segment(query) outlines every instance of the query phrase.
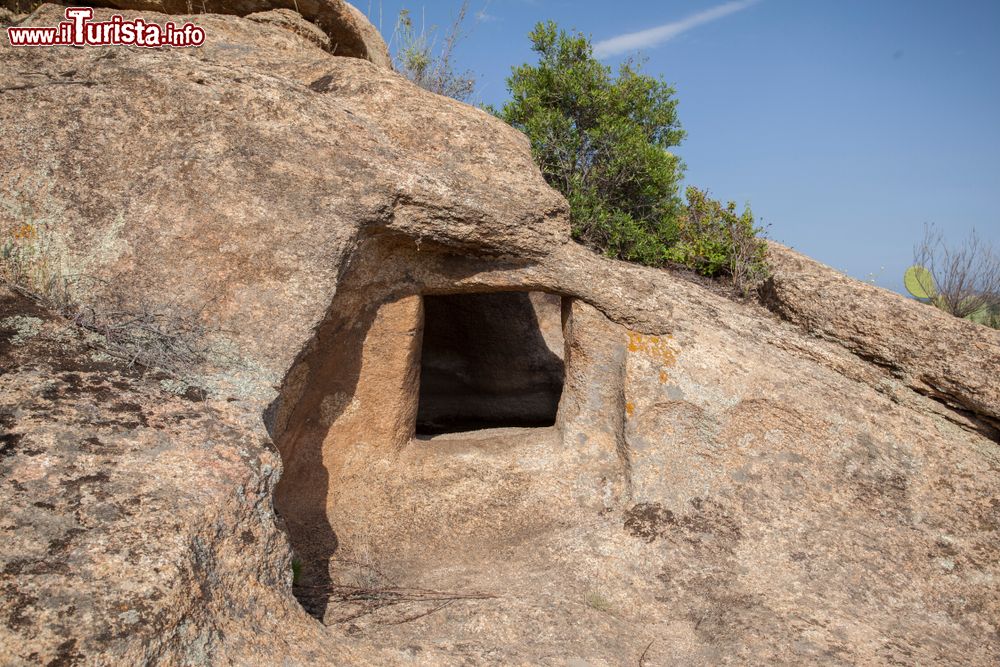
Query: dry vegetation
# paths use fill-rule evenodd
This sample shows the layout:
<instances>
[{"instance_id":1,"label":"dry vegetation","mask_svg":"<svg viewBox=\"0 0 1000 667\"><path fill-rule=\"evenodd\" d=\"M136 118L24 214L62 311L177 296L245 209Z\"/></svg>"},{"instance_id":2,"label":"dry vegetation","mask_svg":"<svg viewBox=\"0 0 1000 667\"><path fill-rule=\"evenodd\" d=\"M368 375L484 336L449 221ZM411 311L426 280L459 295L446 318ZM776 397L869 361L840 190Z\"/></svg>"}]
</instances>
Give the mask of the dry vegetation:
<instances>
[{"instance_id":1,"label":"dry vegetation","mask_svg":"<svg viewBox=\"0 0 1000 667\"><path fill-rule=\"evenodd\" d=\"M202 323L201 312L190 312L170 304L163 305L144 302L126 302L120 293L107 288L106 281L68 269L52 247L44 230L32 223L23 223L10 230L0 250L0 284L28 297L83 329L101 337L101 347L104 352L131 367L155 368L176 376L206 360L210 351L206 341L207 327ZM79 294L96 292L115 295L98 303L88 303L79 298Z\"/></svg>"},{"instance_id":2,"label":"dry vegetation","mask_svg":"<svg viewBox=\"0 0 1000 667\"><path fill-rule=\"evenodd\" d=\"M337 573L336 581L328 583L302 583L294 585L295 594L306 610L328 624L345 624L364 619L377 626L398 625L422 618L460 601L496 599L497 595L476 591L446 591L398 586L375 558L368 539L363 539L347 554L341 554L330 562Z\"/></svg>"},{"instance_id":3,"label":"dry vegetation","mask_svg":"<svg viewBox=\"0 0 1000 667\"><path fill-rule=\"evenodd\" d=\"M1000 256L990 243L981 238L974 229L964 242L958 245L949 244L940 230L930 224L925 229L924 238L914 247L914 264L927 270L932 285L923 286L933 294L932 303L939 308L957 317L970 319L995 327L1000 327Z\"/></svg>"},{"instance_id":4,"label":"dry vegetation","mask_svg":"<svg viewBox=\"0 0 1000 667\"><path fill-rule=\"evenodd\" d=\"M469 71L456 71L454 61L455 49L468 34L465 25L470 5L467 0L461 5L449 28L441 35L436 25L428 27L422 17L419 30L414 23L414 18L406 8L400 11L388 46L395 49L394 64L397 70L415 84L429 91L465 102L472 98L476 84L476 77Z\"/></svg>"}]
</instances>

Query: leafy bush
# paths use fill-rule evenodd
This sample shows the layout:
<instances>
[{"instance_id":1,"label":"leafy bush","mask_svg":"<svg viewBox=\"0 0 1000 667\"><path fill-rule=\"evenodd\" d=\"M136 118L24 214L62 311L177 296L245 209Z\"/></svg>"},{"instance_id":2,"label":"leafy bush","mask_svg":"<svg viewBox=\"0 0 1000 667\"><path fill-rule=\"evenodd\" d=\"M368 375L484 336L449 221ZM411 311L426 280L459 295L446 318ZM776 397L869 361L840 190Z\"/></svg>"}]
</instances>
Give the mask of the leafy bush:
<instances>
[{"instance_id":1,"label":"leafy bush","mask_svg":"<svg viewBox=\"0 0 1000 667\"><path fill-rule=\"evenodd\" d=\"M680 203L677 194L682 171L681 161L667 149L679 144L684 135L677 120L674 90L661 80L641 74L630 61L622 65L617 76L593 57L590 41L584 35L569 35L550 22L538 24L530 35L533 50L539 55L539 64L516 67L507 81L512 97L503 107L499 115L530 138L536 160L547 181L566 196L573 210L574 238L616 257L654 264Z\"/></svg>"},{"instance_id":2,"label":"leafy bush","mask_svg":"<svg viewBox=\"0 0 1000 667\"><path fill-rule=\"evenodd\" d=\"M1000 329L1000 304L989 306L968 316L967 319L980 324L996 329Z\"/></svg>"},{"instance_id":3,"label":"leafy bush","mask_svg":"<svg viewBox=\"0 0 1000 667\"><path fill-rule=\"evenodd\" d=\"M742 293L765 272L765 247L749 210L738 216L732 203L724 207L696 188L688 188L686 208L678 195L684 165L671 151L685 136L678 121L674 89L661 79L642 74L637 63L626 61L614 76L612 69L596 60L588 37L561 31L553 22L539 23L529 35L539 63L515 67L507 82L512 97L497 114L529 137L535 159L548 183L565 195L571 206L573 238L610 256L655 267L677 262L708 276L731 275Z\"/></svg>"},{"instance_id":4,"label":"leafy bush","mask_svg":"<svg viewBox=\"0 0 1000 667\"><path fill-rule=\"evenodd\" d=\"M686 209L676 222L676 238L666 250L665 255L668 260L684 265L706 276L731 275L734 287L745 296L751 288L767 276L766 243L760 236L763 230L756 225L748 205L741 214L737 214L735 202L728 202L726 206L708 197L707 193L694 187L688 187L686 192L687 204Z\"/></svg>"}]
</instances>

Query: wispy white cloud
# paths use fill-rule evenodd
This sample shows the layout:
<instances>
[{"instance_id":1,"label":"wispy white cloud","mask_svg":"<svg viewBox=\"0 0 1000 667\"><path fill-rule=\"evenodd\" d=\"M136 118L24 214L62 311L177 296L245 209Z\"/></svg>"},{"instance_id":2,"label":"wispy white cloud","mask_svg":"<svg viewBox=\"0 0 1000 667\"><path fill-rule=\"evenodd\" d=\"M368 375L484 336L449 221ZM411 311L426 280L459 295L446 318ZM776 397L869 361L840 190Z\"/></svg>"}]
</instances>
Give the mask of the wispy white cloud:
<instances>
[{"instance_id":1,"label":"wispy white cloud","mask_svg":"<svg viewBox=\"0 0 1000 667\"><path fill-rule=\"evenodd\" d=\"M647 47L657 46L701 25L714 21L743 10L759 2L761 0L733 0L677 21L644 30L620 35L598 42L594 46L595 55L600 58L607 57Z\"/></svg>"}]
</instances>

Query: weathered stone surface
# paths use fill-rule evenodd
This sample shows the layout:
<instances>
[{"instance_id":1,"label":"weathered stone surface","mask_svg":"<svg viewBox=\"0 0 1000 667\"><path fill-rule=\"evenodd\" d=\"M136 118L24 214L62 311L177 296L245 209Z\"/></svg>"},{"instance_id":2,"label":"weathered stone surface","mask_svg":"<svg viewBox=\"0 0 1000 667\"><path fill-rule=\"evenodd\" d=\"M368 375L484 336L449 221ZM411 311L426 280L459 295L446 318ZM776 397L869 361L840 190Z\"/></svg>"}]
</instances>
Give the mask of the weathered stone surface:
<instances>
[{"instance_id":1,"label":"weathered stone surface","mask_svg":"<svg viewBox=\"0 0 1000 667\"><path fill-rule=\"evenodd\" d=\"M0 199L18 221L34 221L53 261L71 272L107 280L109 291L203 313L205 321L226 332L224 343L247 358L247 372L206 382L251 393L277 384L329 306L341 269L352 249L368 235L402 235L459 252L538 257L566 241L568 207L537 174L524 136L480 110L417 89L400 76L359 59L331 57L286 30L231 17L204 15L196 19L215 38L199 49L0 49L0 136L9 160L0 177ZM45 26L59 19L61 8L46 4L27 20ZM261 336L261 317L269 317L268 336ZM103 298L96 289L87 298Z\"/></svg>"},{"instance_id":2,"label":"weathered stone surface","mask_svg":"<svg viewBox=\"0 0 1000 667\"><path fill-rule=\"evenodd\" d=\"M247 20L260 23L274 25L290 31L300 36L325 50L331 50L331 38L316 25L306 20L295 11L287 9L277 9L245 15Z\"/></svg>"},{"instance_id":3,"label":"weathered stone surface","mask_svg":"<svg viewBox=\"0 0 1000 667\"><path fill-rule=\"evenodd\" d=\"M662 664L891 663L988 664L1000 655L996 548L1000 527L996 495L1000 487L1000 451L996 442L944 418L937 403L905 389L893 378L866 375L873 366L845 353L839 344L813 340L769 322L765 315L723 304L703 294L704 303L719 315L697 327L679 326L669 338L632 337L627 368L627 428L634 496L622 522L627 534L646 546L615 550L616 557L643 563L644 580L628 599L635 618L661 618L651 655Z\"/></svg>"},{"instance_id":4,"label":"weathered stone surface","mask_svg":"<svg viewBox=\"0 0 1000 667\"><path fill-rule=\"evenodd\" d=\"M673 287L686 316L670 336L648 336L614 325L586 304L570 303L568 374L558 428L505 429L410 440L391 453L334 427L324 431L323 446L331 461L329 516L339 542L326 577L336 584L490 594L496 599L459 599L414 623L399 622L436 606L418 601L354 617L364 609L337 596L317 610L333 628L358 626L377 647L414 646L428 663L441 656L504 664L564 664L575 659L607 665L633 662L647 648L650 664L928 663L989 665L1000 653L996 632L998 559L1000 466L996 443L941 417L939 404L902 387L897 395L847 365L868 366L833 343L816 341L767 315L678 281ZM356 415L376 415L383 397L367 396L352 407ZM310 441L291 438L308 451Z\"/></svg>"},{"instance_id":5,"label":"weathered stone surface","mask_svg":"<svg viewBox=\"0 0 1000 667\"><path fill-rule=\"evenodd\" d=\"M98 665L103 650L116 662L284 664L918 664L993 665L1000 659L1000 461L996 429L996 335L862 285L778 247L767 305L736 303L669 273L606 260L569 241L566 203L544 184L522 136L480 111L424 92L364 60L334 57L282 27L228 16L196 16L216 40L194 50L0 49L0 140L7 154L0 181L3 225L36 225L40 252L58 266L99 279L80 286L78 297L98 305L111 291L137 303L198 311L224 354L191 371L186 380L208 390L206 402L171 396L155 378L126 378L119 369L66 369L40 336L56 325L30 312L0 318L5 416L2 436L3 568L2 645L14 664L73 650ZM515 290L545 292L562 298L560 322L549 313L524 334L564 343L565 379L555 426L414 437L426 296ZM59 338L65 359L86 359L91 351ZM27 21L51 25L61 10L44 5ZM302 570L295 588L283 528ZM143 616L141 628L123 635L132 610ZM105 455L88 437L117 448Z\"/></svg>"},{"instance_id":6,"label":"weathered stone surface","mask_svg":"<svg viewBox=\"0 0 1000 667\"><path fill-rule=\"evenodd\" d=\"M255 421L223 401L202 401L165 390L171 383L118 366L69 324L52 317L25 298L0 289L0 535L0 663L7 665L61 664L276 664L288 658L301 665L322 654L327 661L339 656L330 646L317 653L318 632L291 597L290 548L274 517L270 496L280 471L280 460Z\"/></svg>"},{"instance_id":7,"label":"weathered stone surface","mask_svg":"<svg viewBox=\"0 0 1000 667\"><path fill-rule=\"evenodd\" d=\"M820 336L836 341L861 358L888 369L892 374L914 390L984 417L1000 425L1000 331L960 319L879 288L861 283L778 244L771 243L769 257L774 267L774 275L765 288L765 303L781 316Z\"/></svg>"}]
</instances>

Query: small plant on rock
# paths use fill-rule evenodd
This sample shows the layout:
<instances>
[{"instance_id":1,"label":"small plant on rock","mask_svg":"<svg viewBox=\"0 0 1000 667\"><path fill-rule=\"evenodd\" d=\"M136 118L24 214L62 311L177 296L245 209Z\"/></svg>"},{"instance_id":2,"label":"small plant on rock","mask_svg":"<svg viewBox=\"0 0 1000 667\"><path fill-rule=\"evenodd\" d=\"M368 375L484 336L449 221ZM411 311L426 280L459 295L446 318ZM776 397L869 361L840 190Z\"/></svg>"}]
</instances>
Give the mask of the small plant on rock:
<instances>
[{"instance_id":1,"label":"small plant on rock","mask_svg":"<svg viewBox=\"0 0 1000 667\"><path fill-rule=\"evenodd\" d=\"M666 258L691 268L706 276L730 275L735 289L745 297L751 288L767 277L766 243L760 236L763 229L757 226L749 206L737 215L735 202L730 202L724 206L719 202L708 197L707 193L694 187L689 187L686 192L687 206L676 222L676 238L666 250Z\"/></svg>"},{"instance_id":2,"label":"small plant on rock","mask_svg":"<svg viewBox=\"0 0 1000 667\"><path fill-rule=\"evenodd\" d=\"M415 84L429 91L465 102L473 96L476 84L475 76L468 72L456 72L453 60L456 47L466 35L464 25L468 14L469 4L467 0L461 5L456 18L438 43L438 27L422 28L417 32L409 9L401 9L390 43L395 46L394 64L397 70Z\"/></svg>"},{"instance_id":3,"label":"small plant on rock","mask_svg":"<svg viewBox=\"0 0 1000 667\"><path fill-rule=\"evenodd\" d=\"M613 607L610 602L600 591L594 590L588 590L584 595L585 604L592 609L604 613L609 613Z\"/></svg>"}]
</instances>

